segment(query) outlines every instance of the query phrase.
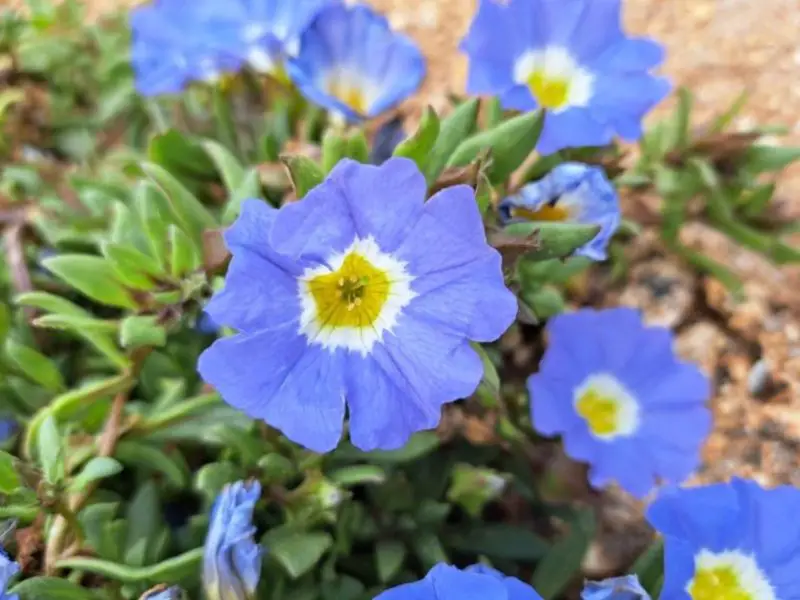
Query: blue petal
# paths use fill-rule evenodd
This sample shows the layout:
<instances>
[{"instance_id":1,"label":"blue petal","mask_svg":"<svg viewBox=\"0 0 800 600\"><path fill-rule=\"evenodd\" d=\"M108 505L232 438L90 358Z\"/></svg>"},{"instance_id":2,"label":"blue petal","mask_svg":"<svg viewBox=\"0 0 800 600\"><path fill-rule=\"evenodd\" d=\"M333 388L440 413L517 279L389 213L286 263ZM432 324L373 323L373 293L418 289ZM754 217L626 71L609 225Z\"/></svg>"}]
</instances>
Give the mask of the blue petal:
<instances>
[{"instance_id":1,"label":"blue petal","mask_svg":"<svg viewBox=\"0 0 800 600\"><path fill-rule=\"evenodd\" d=\"M595 118L610 124L620 136L629 141L634 141L641 136L641 121L646 113L667 96L671 88L668 80L645 74L609 75L602 75L596 78L594 95L591 101L591 111Z\"/></svg>"},{"instance_id":2,"label":"blue petal","mask_svg":"<svg viewBox=\"0 0 800 600\"><path fill-rule=\"evenodd\" d=\"M590 61L587 65L592 72L607 73L611 72L622 73L632 73L646 71L660 65L664 60L665 55L664 46L652 40L644 38L624 38L619 40Z\"/></svg>"},{"instance_id":3,"label":"blue petal","mask_svg":"<svg viewBox=\"0 0 800 600\"><path fill-rule=\"evenodd\" d=\"M431 570L426 578L432 580L436 600L508 600L508 595L504 585L497 578L479 573L467 571L462 571L454 567L440 563Z\"/></svg>"},{"instance_id":4,"label":"blue petal","mask_svg":"<svg viewBox=\"0 0 800 600\"><path fill-rule=\"evenodd\" d=\"M523 85L516 85L508 89L502 94L500 98L503 108L511 110L517 110L525 112L537 109L539 107L535 98L528 87ZM545 126L549 117L549 114L545 116ZM536 146L541 153L540 145L540 141Z\"/></svg>"},{"instance_id":5,"label":"blue petal","mask_svg":"<svg viewBox=\"0 0 800 600\"><path fill-rule=\"evenodd\" d=\"M569 147L603 146L608 144L612 141L614 132L609 125L595 119L589 111L583 108L571 108L559 113L547 112L541 136L537 145L537 149L542 155L547 155Z\"/></svg>"},{"instance_id":6,"label":"blue petal","mask_svg":"<svg viewBox=\"0 0 800 600\"><path fill-rule=\"evenodd\" d=\"M261 419L282 431L288 438L314 451L323 452L331 450L337 445L341 436L345 405L344 396L344 374L345 354L341 352L330 352L317 345L309 345L305 337L299 334L296 326L291 325L247 335L240 335L216 341L199 359L198 370L205 381L213 385L227 402L253 418Z\"/></svg>"},{"instance_id":7,"label":"blue petal","mask_svg":"<svg viewBox=\"0 0 800 600\"><path fill-rule=\"evenodd\" d=\"M468 32L461 42L459 48L469 56L469 68L467 80L467 92L474 95L481 94L500 94L514 85L512 76L514 62L523 49L519 48L515 36L510 34L513 29L510 12L507 7L492 0L481 0L478 10ZM500 31L510 33L507 35L497 35Z\"/></svg>"},{"instance_id":8,"label":"blue petal","mask_svg":"<svg viewBox=\"0 0 800 600\"><path fill-rule=\"evenodd\" d=\"M582 65L589 62L606 48L617 42L623 35L621 28L621 0L582 0L583 8L580 24L574 29L572 37L568 46L571 52Z\"/></svg>"},{"instance_id":9,"label":"blue petal","mask_svg":"<svg viewBox=\"0 0 800 600\"><path fill-rule=\"evenodd\" d=\"M541 596L529 585L524 583L515 577L506 576L497 570L482 564L477 564L466 568L465 571L469 572L480 573L492 577L501 581L506 589L508 596L508 600L542 600Z\"/></svg>"}]
</instances>

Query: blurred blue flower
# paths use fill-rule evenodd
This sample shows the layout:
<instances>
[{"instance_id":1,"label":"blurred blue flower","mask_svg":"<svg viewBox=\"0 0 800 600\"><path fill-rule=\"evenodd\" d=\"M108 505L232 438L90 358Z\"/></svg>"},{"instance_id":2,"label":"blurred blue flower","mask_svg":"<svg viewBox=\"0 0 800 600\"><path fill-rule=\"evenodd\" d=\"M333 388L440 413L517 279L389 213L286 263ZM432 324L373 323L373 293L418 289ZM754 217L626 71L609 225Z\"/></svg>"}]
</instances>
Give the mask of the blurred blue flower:
<instances>
[{"instance_id":1,"label":"blurred blue flower","mask_svg":"<svg viewBox=\"0 0 800 600\"><path fill-rule=\"evenodd\" d=\"M598 146L610 143L614 135L633 141L642 136L641 121L645 114L668 94L670 87L668 80L651 75L648 71L663 62L664 52L660 45L648 39L626 37L620 25L621 1L616 0L480 0L478 11L460 47L469 57L468 93L500 96L504 108L527 111L541 106L548 111L537 148L541 154L548 154L567 147Z\"/></svg>"},{"instance_id":2,"label":"blurred blue flower","mask_svg":"<svg viewBox=\"0 0 800 600\"><path fill-rule=\"evenodd\" d=\"M800 490L790 486L781 486L767 491L754 482L735 478L730 483L687 489L672 489L661 493L647 511L647 520L664 536L665 552L665 569L661 600L707 599L762 600L796 600L800 598L800 520L797 516L800 505Z\"/></svg>"},{"instance_id":3,"label":"blurred blue flower","mask_svg":"<svg viewBox=\"0 0 800 600\"><path fill-rule=\"evenodd\" d=\"M376 131L370 151L370 163L379 165L391 158L398 145L406 139L406 134L403 127L404 121L403 117L398 116L386 122Z\"/></svg>"},{"instance_id":4,"label":"blurred blue flower","mask_svg":"<svg viewBox=\"0 0 800 600\"><path fill-rule=\"evenodd\" d=\"M289 76L307 98L338 116L352 122L376 116L393 107L409 96L420 86L425 75L425 62L422 53L410 38L392 31L386 18L366 5L358 4L354 6L336 5L323 9L301 36L299 52L289 63Z\"/></svg>"},{"instance_id":5,"label":"blurred blue flower","mask_svg":"<svg viewBox=\"0 0 800 600\"><path fill-rule=\"evenodd\" d=\"M10 416L0 415L0 444L1 444L11 438L16 432L18 428L18 424L16 420Z\"/></svg>"},{"instance_id":6,"label":"blurred blue flower","mask_svg":"<svg viewBox=\"0 0 800 600\"><path fill-rule=\"evenodd\" d=\"M640 584L637 576L633 575L616 577L597 582L588 581L580 595L582 600L651 600L649 595Z\"/></svg>"},{"instance_id":7,"label":"blurred blue flower","mask_svg":"<svg viewBox=\"0 0 800 600\"><path fill-rule=\"evenodd\" d=\"M262 548L254 541L255 529L252 523L254 507L261 494L261 485L255 481L247 482L242 481L226 486L216 500L211 512L210 524L206 540L203 567L203 583L208 600L253 600L260 576L262 561Z\"/></svg>"},{"instance_id":8,"label":"blurred blue flower","mask_svg":"<svg viewBox=\"0 0 800 600\"><path fill-rule=\"evenodd\" d=\"M215 82L226 72L237 71L242 63L230 50L235 25L225 3L209 0L158 0L152 3L139 5L130 12L130 23L132 34L131 61L134 70L137 91L144 96L178 93L190 83L196 81Z\"/></svg>"},{"instance_id":9,"label":"blurred blue flower","mask_svg":"<svg viewBox=\"0 0 800 600\"><path fill-rule=\"evenodd\" d=\"M7 593L10 580L18 573L20 569L18 564L10 559L5 553L1 547L0 549L0 600L18 600L19 596L15 594L11 595Z\"/></svg>"},{"instance_id":10,"label":"blurred blue flower","mask_svg":"<svg viewBox=\"0 0 800 600\"><path fill-rule=\"evenodd\" d=\"M404 584L388 590L378 595L374 600L464 600L468 599L493 600L542 600L540 595L529 585L514 577L507 577L494 569L481 565L474 565L463 570L440 562L430 570L424 579L416 582Z\"/></svg>"},{"instance_id":11,"label":"blurred blue flower","mask_svg":"<svg viewBox=\"0 0 800 600\"><path fill-rule=\"evenodd\" d=\"M596 489L613 480L635 497L644 497L659 481L682 482L698 465L700 447L711 428L711 416L706 404L710 394L710 383L696 366L682 361L674 354L672 333L666 328L645 326L638 311L628 308L598 310L586 309L554 317L546 326L549 343L538 372L528 379L533 424L537 431L546 436L562 435L565 452L574 459L590 463L589 480Z\"/></svg>"},{"instance_id":12,"label":"blurred blue flower","mask_svg":"<svg viewBox=\"0 0 800 600\"><path fill-rule=\"evenodd\" d=\"M199 315L194 328L199 332L205 334L217 334L220 328L219 324L215 322L211 316L204 312Z\"/></svg>"},{"instance_id":13,"label":"blurred blue flower","mask_svg":"<svg viewBox=\"0 0 800 600\"><path fill-rule=\"evenodd\" d=\"M617 193L602 168L583 164L567 162L559 165L541 180L528 184L517 193L504 199L499 206L501 217L506 221L526 220L531 221L556 221L600 225L601 229L593 240L577 250L575 254L599 261L607 259L606 249L620 223L621 218Z\"/></svg>"},{"instance_id":14,"label":"blurred blue flower","mask_svg":"<svg viewBox=\"0 0 800 600\"><path fill-rule=\"evenodd\" d=\"M245 201L240 217L224 237L233 255L223 290L214 296L205 309L215 321L238 329L241 334L216 341L199 359L199 373L233 406L281 430L290 439L318 452L334 449L341 438L346 405L348 409L351 441L362 450L398 448L414 433L438 425L442 405L473 394L481 379L484 367L469 341L494 341L513 323L517 310L516 297L505 287L500 254L488 245L473 190L467 186L449 187L426 202L426 179L412 160L394 157L378 167L347 160L340 162L325 180L300 201L277 210L258 200Z\"/></svg>"}]
</instances>

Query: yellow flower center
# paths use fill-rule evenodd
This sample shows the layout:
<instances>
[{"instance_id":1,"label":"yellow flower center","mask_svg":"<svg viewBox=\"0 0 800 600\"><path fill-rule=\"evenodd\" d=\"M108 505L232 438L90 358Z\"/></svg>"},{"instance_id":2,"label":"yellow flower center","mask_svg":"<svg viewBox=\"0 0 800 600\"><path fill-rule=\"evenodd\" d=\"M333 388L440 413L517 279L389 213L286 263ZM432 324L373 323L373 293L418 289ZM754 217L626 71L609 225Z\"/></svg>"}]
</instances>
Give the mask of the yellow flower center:
<instances>
[{"instance_id":1,"label":"yellow flower center","mask_svg":"<svg viewBox=\"0 0 800 600\"><path fill-rule=\"evenodd\" d=\"M279 61L273 68L269 74L273 79L282 85L286 87L292 87L292 82L289 76L283 61Z\"/></svg>"},{"instance_id":2,"label":"yellow flower center","mask_svg":"<svg viewBox=\"0 0 800 600\"><path fill-rule=\"evenodd\" d=\"M533 210L525 208L517 207L511 209L511 217L534 221L543 221L558 222L567 221L571 215L569 210L562 206L546 204L537 209Z\"/></svg>"},{"instance_id":3,"label":"yellow flower center","mask_svg":"<svg viewBox=\"0 0 800 600\"><path fill-rule=\"evenodd\" d=\"M568 102L570 87L570 82L567 78L549 77L541 70L535 70L528 79L528 85L533 95L536 99L540 106L546 109L558 109L564 106Z\"/></svg>"},{"instance_id":4,"label":"yellow flower center","mask_svg":"<svg viewBox=\"0 0 800 600\"><path fill-rule=\"evenodd\" d=\"M315 304L320 325L323 330L343 327L362 328L374 325L390 295L391 283L385 271L377 268L360 254L351 253L346 256L339 269L330 273L317 275L308 281L308 289Z\"/></svg>"},{"instance_id":5,"label":"yellow flower center","mask_svg":"<svg viewBox=\"0 0 800 600\"><path fill-rule=\"evenodd\" d=\"M697 570L693 579L688 586L687 591L693 600L754 600L754 596L742 587L737 573L733 566L727 565L710 568L701 568Z\"/></svg>"},{"instance_id":6,"label":"yellow flower center","mask_svg":"<svg viewBox=\"0 0 800 600\"><path fill-rule=\"evenodd\" d=\"M620 407L617 399L609 395L605 395L591 387L580 395L575 404L577 413L585 419L590 430L594 435L599 437L613 435L618 431Z\"/></svg>"},{"instance_id":7,"label":"yellow flower center","mask_svg":"<svg viewBox=\"0 0 800 600\"><path fill-rule=\"evenodd\" d=\"M331 95L357 113L362 115L367 113L367 101L363 92L357 86L336 82L332 82L329 89Z\"/></svg>"}]
</instances>

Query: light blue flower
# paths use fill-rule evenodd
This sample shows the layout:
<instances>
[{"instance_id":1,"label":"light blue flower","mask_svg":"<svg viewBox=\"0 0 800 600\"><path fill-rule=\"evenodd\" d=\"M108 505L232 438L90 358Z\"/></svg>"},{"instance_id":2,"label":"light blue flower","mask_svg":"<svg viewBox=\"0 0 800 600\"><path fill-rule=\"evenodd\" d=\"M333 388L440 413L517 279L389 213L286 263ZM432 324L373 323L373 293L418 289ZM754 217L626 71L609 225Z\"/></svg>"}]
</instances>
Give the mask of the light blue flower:
<instances>
[{"instance_id":1,"label":"light blue flower","mask_svg":"<svg viewBox=\"0 0 800 600\"><path fill-rule=\"evenodd\" d=\"M347 159L338 164L325 181L300 201L277 210L258 200L245 201L240 217L224 237L233 257L223 290L213 297L206 310L216 322L238 329L242 333L216 342L199 359L199 373L234 407L281 430L290 439L318 452L331 450L339 443L347 406L351 441L362 450L400 448L414 432L437 426L443 404L472 395L483 374L482 362L469 343L495 341L515 320L517 305L514 295L505 287L500 254L488 245L474 193L469 186L448 187L426 202L426 180L413 161L394 157L380 166L363 165Z\"/></svg>"},{"instance_id":2,"label":"light blue flower","mask_svg":"<svg viewBox=\"0 0 800 600\"><path fill-rule=\"evenodd\" d=\"M800 490L789 485L766 490L754 482L735 478L729 483L712 485L690 489L675 488L662 492L647 511L647 520L664 536L665 560L664 584L660 600L698 600L721 599L800 600L800 520L797 516L800 505Z\"/></svg>"},{"instance_id":3,"label":"light blue flower","mask_svg":"<svg viewBox=\"0 0 800 600\"><path fill-rule=\"evenodd\" d=\"M541 180L528 184L517 193L504 199L499 206L501 217L506 221L557 221L600 225L601 229L593 240L577 250L575 254L599 261L607 259L607 246L619 226L621 218L617 193L602 168L579 163L567 163L559 165Z\"/></svg>"},{"instance_id":4,"label":"light blue flower","mask_svg":"<svg viewBox=\"0 0 800 600\"><path fill-rule=\"evenodd\" d=\"M232 19L237 25L237 32L231 50L257 71L270 74L282 80L286 75L285 59L298 53L300 36L321 9L329 5L338 4L340 0L231 0L228 4Z\"/></svg>"},{"instance_id":5,"label":"light blue flower","mask_svg":"<svg viewBox=\"0 0 800 600\"><path fill-rule=\"evenodd\" d=\"M184 0L158 0L152 3L138 6L131 11L130 22L132 33L131 59L134 72L137 92L145 96L179 93L191 82L216 82L224 73L238 70L242 62L228 49L235 40L231 38L235 29L231 16L225 10L225 4L212 0L193 0L190 4Z\"/></svg>"},{"instance_id":6,"label":"light blue flower","mask_svg":"<svg viewBox=\"0 0 800 600\"><path fill-rule=\"evenodd\" d=\"M422 53L410 38L392 31L386 18L366 5L358 4L354 6L336 5L323 9L301 36L299 54L289 62L289 73L292 80L307 98L337 115L352 122L376 116L393 107L412 94L420 85L425 75L425 62Z\"/></svg>"},{"instance_id":7,"label":"light blue flower","mask_svg":"<svg viewBox=\"0 0 800 600\"><path fill-rule=\"evenodd\" d=\"M465 600L469 599L492 600L542 600L540 595L529 585L514 577L507 577L494 569L481 565L474 565L463 570L440 562L430 570L424 579L416 582L401 585L379 594L374 600Z\"/></svg>"},{"instance_id":8,"label":"light blue flower","mask_svg":"<svg viewBox=\"0 0 800 600\"><path fill-rule=\"evenodd\" d=\"M7 594L10 580L18 573L20 569L18 564L10 559L4 552L2 548L0 548L0 600L19 600L19 596L15 594L13 595Z\"/></svg>"},{"instance_id":9,"label":"light blue flower","mask_svg":"<svg viewBox=\"0 0 800 600\"><path fill-rule=\"evenodd\" d=\"M468 93L499 96L505 108L527 111L543 106L548 112L537 149L544 155L568 147L608 145L616 135L631 141L642 136L641 121L645 114L668 94L670 86L667 80L651 75L648 71L663 62L664 52L660 45L648 39L628 38L622 30L620 22L621 0L480 0L478 11L460 48L469 56Z\"/></svg>"},{"instance_id":10,"label":"light blue flower","mask_svg":"<svg viewBox=\"0 0 800 600\"><path fill-rule=\"evenodd\" d=\"M547 436L562 435L565 452L572 458L590 464L589 480L598 489L613 480L634 496L644 497L661 481L682 482L698 465L700 448L711 427L711 416L706 404L710 394L710 383L696 366L680 360L673 350L673 334L666 328L645 326L638 311L628 308L598 310L588 309L560 315L549 321L547 327L548 345L538 373L528 379L533 424L537 431Z\"/></svg>"},{"instance_id":11,"label":"light blue flower","mask_svg":"<svg viewBox=\"0 0 800 600\"><path fill-rule=\"evenodd\" d=\"M651 600L650 596L641 585L636 575L628 575L626 576L616 577L597 582L588 581L580 595L582 600Z\"/></svg>"},{"instance_id":12,"label":"light blue flower","mask_svg":"<svg viewBox=\"0 0 800 600\"><path fill-rule=\"evenodd\" d=\"M205 544L203 568L203 584L208 600L253 600L260 576L263 550L254 540L255 528L252 523L254 507L261 494L261 485L255 481L246 482L241 481L226 486L216 500L211 512L210 524Z\"/></svg>"}]
</instances>

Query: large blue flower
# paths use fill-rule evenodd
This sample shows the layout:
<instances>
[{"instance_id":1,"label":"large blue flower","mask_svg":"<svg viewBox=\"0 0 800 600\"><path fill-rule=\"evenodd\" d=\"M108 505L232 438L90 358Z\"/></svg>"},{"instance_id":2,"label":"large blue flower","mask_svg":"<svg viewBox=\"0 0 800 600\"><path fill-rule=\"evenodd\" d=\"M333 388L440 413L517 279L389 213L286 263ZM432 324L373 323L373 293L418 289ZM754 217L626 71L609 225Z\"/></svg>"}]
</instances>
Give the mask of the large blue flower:
<instances>
[{"instance_id":1,"label":"large blue flower","mask_svg":"<svg viewBox=\"0 0 800 600\"><path fill-rule=\"evenodd\" d=\"M544 155L566 147L606 145L616 134L629 141L642 136L641 120L648 111L668 94L671 85L647 72L661 63L664 55L662 47L651 40L627 38L620 26L620 0L480 0L479 10L460 48L469 55L470 65L467 86L469 93L498 95L506 108L526 110L542 107L548 111L538 149Z\"/></svg>"},{"instance_id":2,"label":"large blue flower","mask_svg":"<svg viewBox=\"0 0 800 600\"><path fill-rule=\"evenodd\" d=\"M800 600L800 520L797 515L800 508L800 490L786 485L766 491L754 482L735 478L732 482L691 489L672 489L661 494L648 510L647 519L664 536L665 552L665 572L661 600L715 600L722 599L745 600Z\"/></svg>"},{"instance_id":3,"label":"large blue flower","mask_svg":"<svg viewBox=\"0 0 800 600\"><path fill-rule=\"evenodd\" d=\"M401 447L413 432L437 426L442 405L473 394L484 370L469 341L495 341L513 322L517 308L515 297L504 285L500 255L488 245L473 190L467 186L448 187L426 202L426 181L416 165L406 158L392 158L379 167L342 160L325 181L300 201L276 210L257 200L245 201L241 216L224 237L233 255L224 289L213 298L206 309L215 321L238 329L241 334L215 342L199 359L199 372L231 405L282 430L289 438L318 452L333 449L341 438L343 417L348 406L350 438L361 449Z\"/></svg>"},{"instance_id":4,"label":"large blue flower","mask_svg":"<svg viewBox=\"0 0 800 600\"><path fill-rule=\"evenodd\" d=\"M682 482L698 464L700 447L711 428L711 416L706 404L710 394L709 381L696 366L681 361L674 353L672 333L667 328L645 326L638 311L626 308L598 310L586 309L555 317L547 325L549 344L538 373L528 379L533 423L538 432L548 436L562 435L565 452L574 459L590 463L590 483L597 488L613 480L636 497L644 497L660 481Z\"/></svg>"},{"instance_id":5,"label":"large blue flower","mask_svg":"<svg viewBox=\"0 0 800 600\"><path fill-rule=\"evenodd\" d=\"M323 9L301 36L299 54L289 62L289 74L302 93L315 103L350 121L356 121L378 115L401 102L419 87L425 75L425 60L419 49L408 37L392 31L386 18L368 6L359 4L354 6L336 5Z\"/></svg>"},{"instance_id":6,"label":"large blue flower","mask_svg":"<svg viewBox=\"0 0 800 600\"><path fill-rule=\"evenodd\" d=\"M600 225L601 229L592 240L574 253L600 262L607 258L606 247L620 223L620 209L616 190L608 180L602 168L578 163L562 163L542 179L527 185L517 193L504 199L499 207L502 218L507 221L558 221Z\"/></svg>"},{"instance_id":7,"label":"large blue flower","mask_svg":"<svg viewBox=\"0 0 800 600\"><path fill-rule=\"evenodd\" d=\"M606 579L598 582L591 581L587 582L581 593L581 600L652 600L647 592L641 585L636 575L623 576Z\"/></svg>"},{"instance_id":8,"label":"large blue flower","mask_svg":"<svg viewBox=\"0 0 800 600\"><path fill-rule=\"evenodd\" d=\"M0 547L0 600L18 600L19 596L15 594L11 595L7 593L9 582L19 571L19 565L8 557Z\"/></svg>"},{"instance_id":9,"label":"large blue flower","mask_svg":"<svg viewBox=\"0 0 800 600\"><path fill-rule=\"evenodd\" d=\"M236 27L224 4L213 0L158 0L150 4L144 4L133 9L130 16L132 35L131 57L137 89L144 97L181 92L189 83L197 81L213 82L219 79L225 72L238 70L242 62L227 49L234 41L231 37Z\"/></svg>"},{"instance_id":10,"label":"large blue flower","mask_svg":"<svg viewBox=\"0 0 800 600\"><path fill-rule=\"evenodd\" d=\"M441 563L433 567L423 580L401 585L386 591L377 596L374 600L464 600L468 599L493 600L542 600L540 595L529 585L514 577L508 577L497 571L483 565L474 565L463 570Z\"/></svg>"},{"instance_id":11,"label":"large blue flower","mask_svg":"<svg viewBox=\"0 0 800 600\"><path fill-rule=\"evenodd\" d=\"M257 482L246 482L240 481L226 486L216 500L211 512L210 524L204 548L203 583L208 600L253 600L260 576L262 563L262 548L254 541L255 529L252 523L254 507L261 494L261 485Z\"/></svg>"}]
</instances>

